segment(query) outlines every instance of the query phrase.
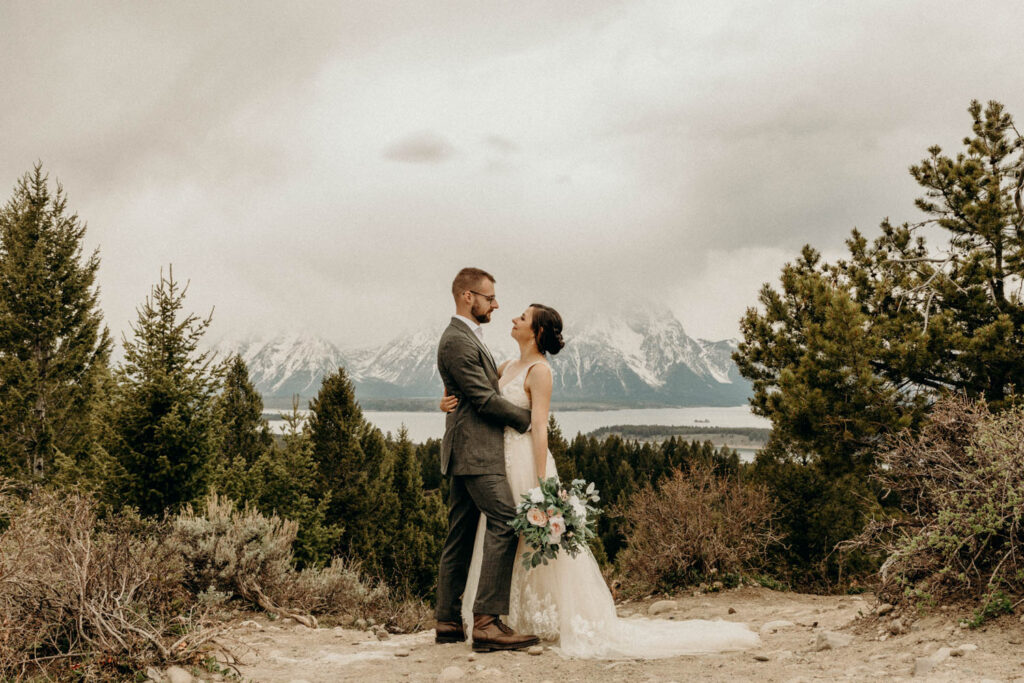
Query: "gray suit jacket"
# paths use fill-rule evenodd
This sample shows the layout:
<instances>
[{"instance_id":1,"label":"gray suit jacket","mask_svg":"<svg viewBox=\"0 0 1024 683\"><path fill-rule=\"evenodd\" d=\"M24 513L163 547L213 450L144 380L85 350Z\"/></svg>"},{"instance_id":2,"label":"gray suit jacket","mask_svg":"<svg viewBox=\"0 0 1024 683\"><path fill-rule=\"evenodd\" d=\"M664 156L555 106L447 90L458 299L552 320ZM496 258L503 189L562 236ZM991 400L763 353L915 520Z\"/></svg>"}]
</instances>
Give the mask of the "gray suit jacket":
<instances>
[{"instance_id":1,"label":"gray suit jacket","mask_svg":"<svg viewBox=\"0 0 1024 683\"><path fill-rule=\"evenodd\" d=\"M446 475L450 469L453 475L505 474L503 427L510 426L521 432L528 431L530 424L530 411L512 404L499 395L497 368L491 355L482 342L462 321L455 318L442 335L438 347L437 366L445 388L459 399L456 409L447 414L445 431L441 448L441 472Z\"/></svg>"}]
</instances>

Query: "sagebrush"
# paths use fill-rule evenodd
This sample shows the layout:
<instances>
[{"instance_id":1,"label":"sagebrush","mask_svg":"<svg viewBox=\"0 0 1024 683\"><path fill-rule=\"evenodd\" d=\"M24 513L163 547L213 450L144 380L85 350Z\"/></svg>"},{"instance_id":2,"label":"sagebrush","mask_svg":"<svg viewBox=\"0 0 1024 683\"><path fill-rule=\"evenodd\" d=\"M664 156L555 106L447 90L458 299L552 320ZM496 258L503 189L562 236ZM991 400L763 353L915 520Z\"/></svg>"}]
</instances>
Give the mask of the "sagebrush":
<instances>
[{"instance_id":1,"label":"sagebrush","mask_svg":"<svg viewBox=\"0 0 1024 683\"><path fill-rule=\"evenodd\" d=\"M991 615L1007 609L994 610L993 605L1016 605L1024 595L1024 411L1020 406L993 415L985 402L949 397L937 403L919 436L906 433L898 437L892 449L880 456L878 479L898 500L903 514L873 523L853 545L881 550L887 557L880 570L880 596L891 602L943 602L965 599L978 602L979 615Z\"/></svg>"},{"instance_id":2,"label":"sagebrush","mask_svg":"<svg viewBox=\"0 0 1024 683\"><path fill-rule=\"evenodd\" d=\"M654 590L667 590L693 584L717 576L737 575L757 567L769 545L779 540L772 526L773 502L763 487L742 482L738 477L717 474L708 465L698 464L685 471L676 470L658 486L647 485L630 498L628 504L617 512L625 518L627 546L620 554L619 561L624 591L633 593Z\"/></svg>"},{"instance_id":3,"label":"sagebrush","mask_svg":"<svg viewBox=\"0 0 1024 683\"><path fill-rule=\"evenodd\" d=\"M78 493L37 490L23 498L5 490L0 493L0 513L6 526L0 538L0 679L16 679L57 671L87 679L116 679L153 663L192 662L219 631L206 617L206 610L183 588L184 559L165 544L166 525L126 514L99 521L92 500Z\"/></svg>"}]
</instances>

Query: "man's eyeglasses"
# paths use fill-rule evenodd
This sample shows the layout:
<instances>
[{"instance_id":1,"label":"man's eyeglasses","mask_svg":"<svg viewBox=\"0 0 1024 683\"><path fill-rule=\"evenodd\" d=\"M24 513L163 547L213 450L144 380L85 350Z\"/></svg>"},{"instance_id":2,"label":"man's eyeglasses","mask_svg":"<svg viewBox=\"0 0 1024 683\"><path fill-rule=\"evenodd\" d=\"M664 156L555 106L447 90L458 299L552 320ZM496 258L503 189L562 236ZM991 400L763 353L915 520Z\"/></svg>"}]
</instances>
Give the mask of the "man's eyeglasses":
<instances>
[{"instance_id":1,"label":"man's eyeglasses","mask_svg":"<svg viewBox=\"0 0 1024 683\"><path fill-rule=\"evenodd\" d=\"M493 303L496 299L496 295L485 295L478 292L472 290L468 290L472 294L483 297L488 303Z\"/></svg>"}]
</instances>

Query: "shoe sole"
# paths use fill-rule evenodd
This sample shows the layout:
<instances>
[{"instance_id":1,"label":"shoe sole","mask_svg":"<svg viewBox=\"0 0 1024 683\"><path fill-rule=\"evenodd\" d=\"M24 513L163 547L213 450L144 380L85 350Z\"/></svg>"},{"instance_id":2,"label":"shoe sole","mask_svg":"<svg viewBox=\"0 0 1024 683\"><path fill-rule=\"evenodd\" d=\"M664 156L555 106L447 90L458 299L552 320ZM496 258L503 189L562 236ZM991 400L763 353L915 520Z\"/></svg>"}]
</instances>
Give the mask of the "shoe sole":
<instances>
[{"instance_id":1,"label":"shoe sole","mask_svg":"<svg viewBox=\"0 0 1024 683\"><path fill-rule=\"evenodd\" d=\"M475 652L507 651L525 649L539 644L540 640L538 638L533 640L515 644L477 644L475 641L471 649Z\"/></svg>"},{"instance_id":2,"label":"shoe sole","mask_svg":"<svg viewBox=\"0 0 1024 683\"><path fill-rule=\"evenodd\" d=\"M467 638L464 636L460 637L458 636L435 636L435 644L447 644L465 642Z\"/></svg>"}]
</instances>

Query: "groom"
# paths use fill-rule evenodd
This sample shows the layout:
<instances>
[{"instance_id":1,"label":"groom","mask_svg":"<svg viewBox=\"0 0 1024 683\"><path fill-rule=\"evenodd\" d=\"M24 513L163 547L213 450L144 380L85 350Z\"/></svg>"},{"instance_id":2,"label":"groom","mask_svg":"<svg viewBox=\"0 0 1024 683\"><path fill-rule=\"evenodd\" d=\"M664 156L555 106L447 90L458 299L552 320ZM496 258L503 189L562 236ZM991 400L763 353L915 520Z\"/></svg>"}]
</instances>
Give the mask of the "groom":
<instances>
[{"instance_id":1,"label":"groom","mask_svg":"<svg viewBox=\"0 0 1024 683\"><path fill-rule=\"evenodd\" d=\"M508 425L523 433L530 427L530 412L503 399L498 392L498 372L493 358L482 340L482 324L489 322L491 313L498 308L492 275L478 268L465 268L456 275L452 287L457 312L439 342L437 366L447 392L460 399L455 410L448 413L441 449L441 474L450 474L449 529L440 561L437 592L436 639L438 643L462 642L466 639L461 616L461 605L481 511L487 518L479 583L474 604L473 649L478 651L515 650L539 643L537 636L517 634L499 619L508 612L512 572L518 538L508 523L515 516L515 506L505 471L503 427Z\"/></svg>"}]
</instances>

